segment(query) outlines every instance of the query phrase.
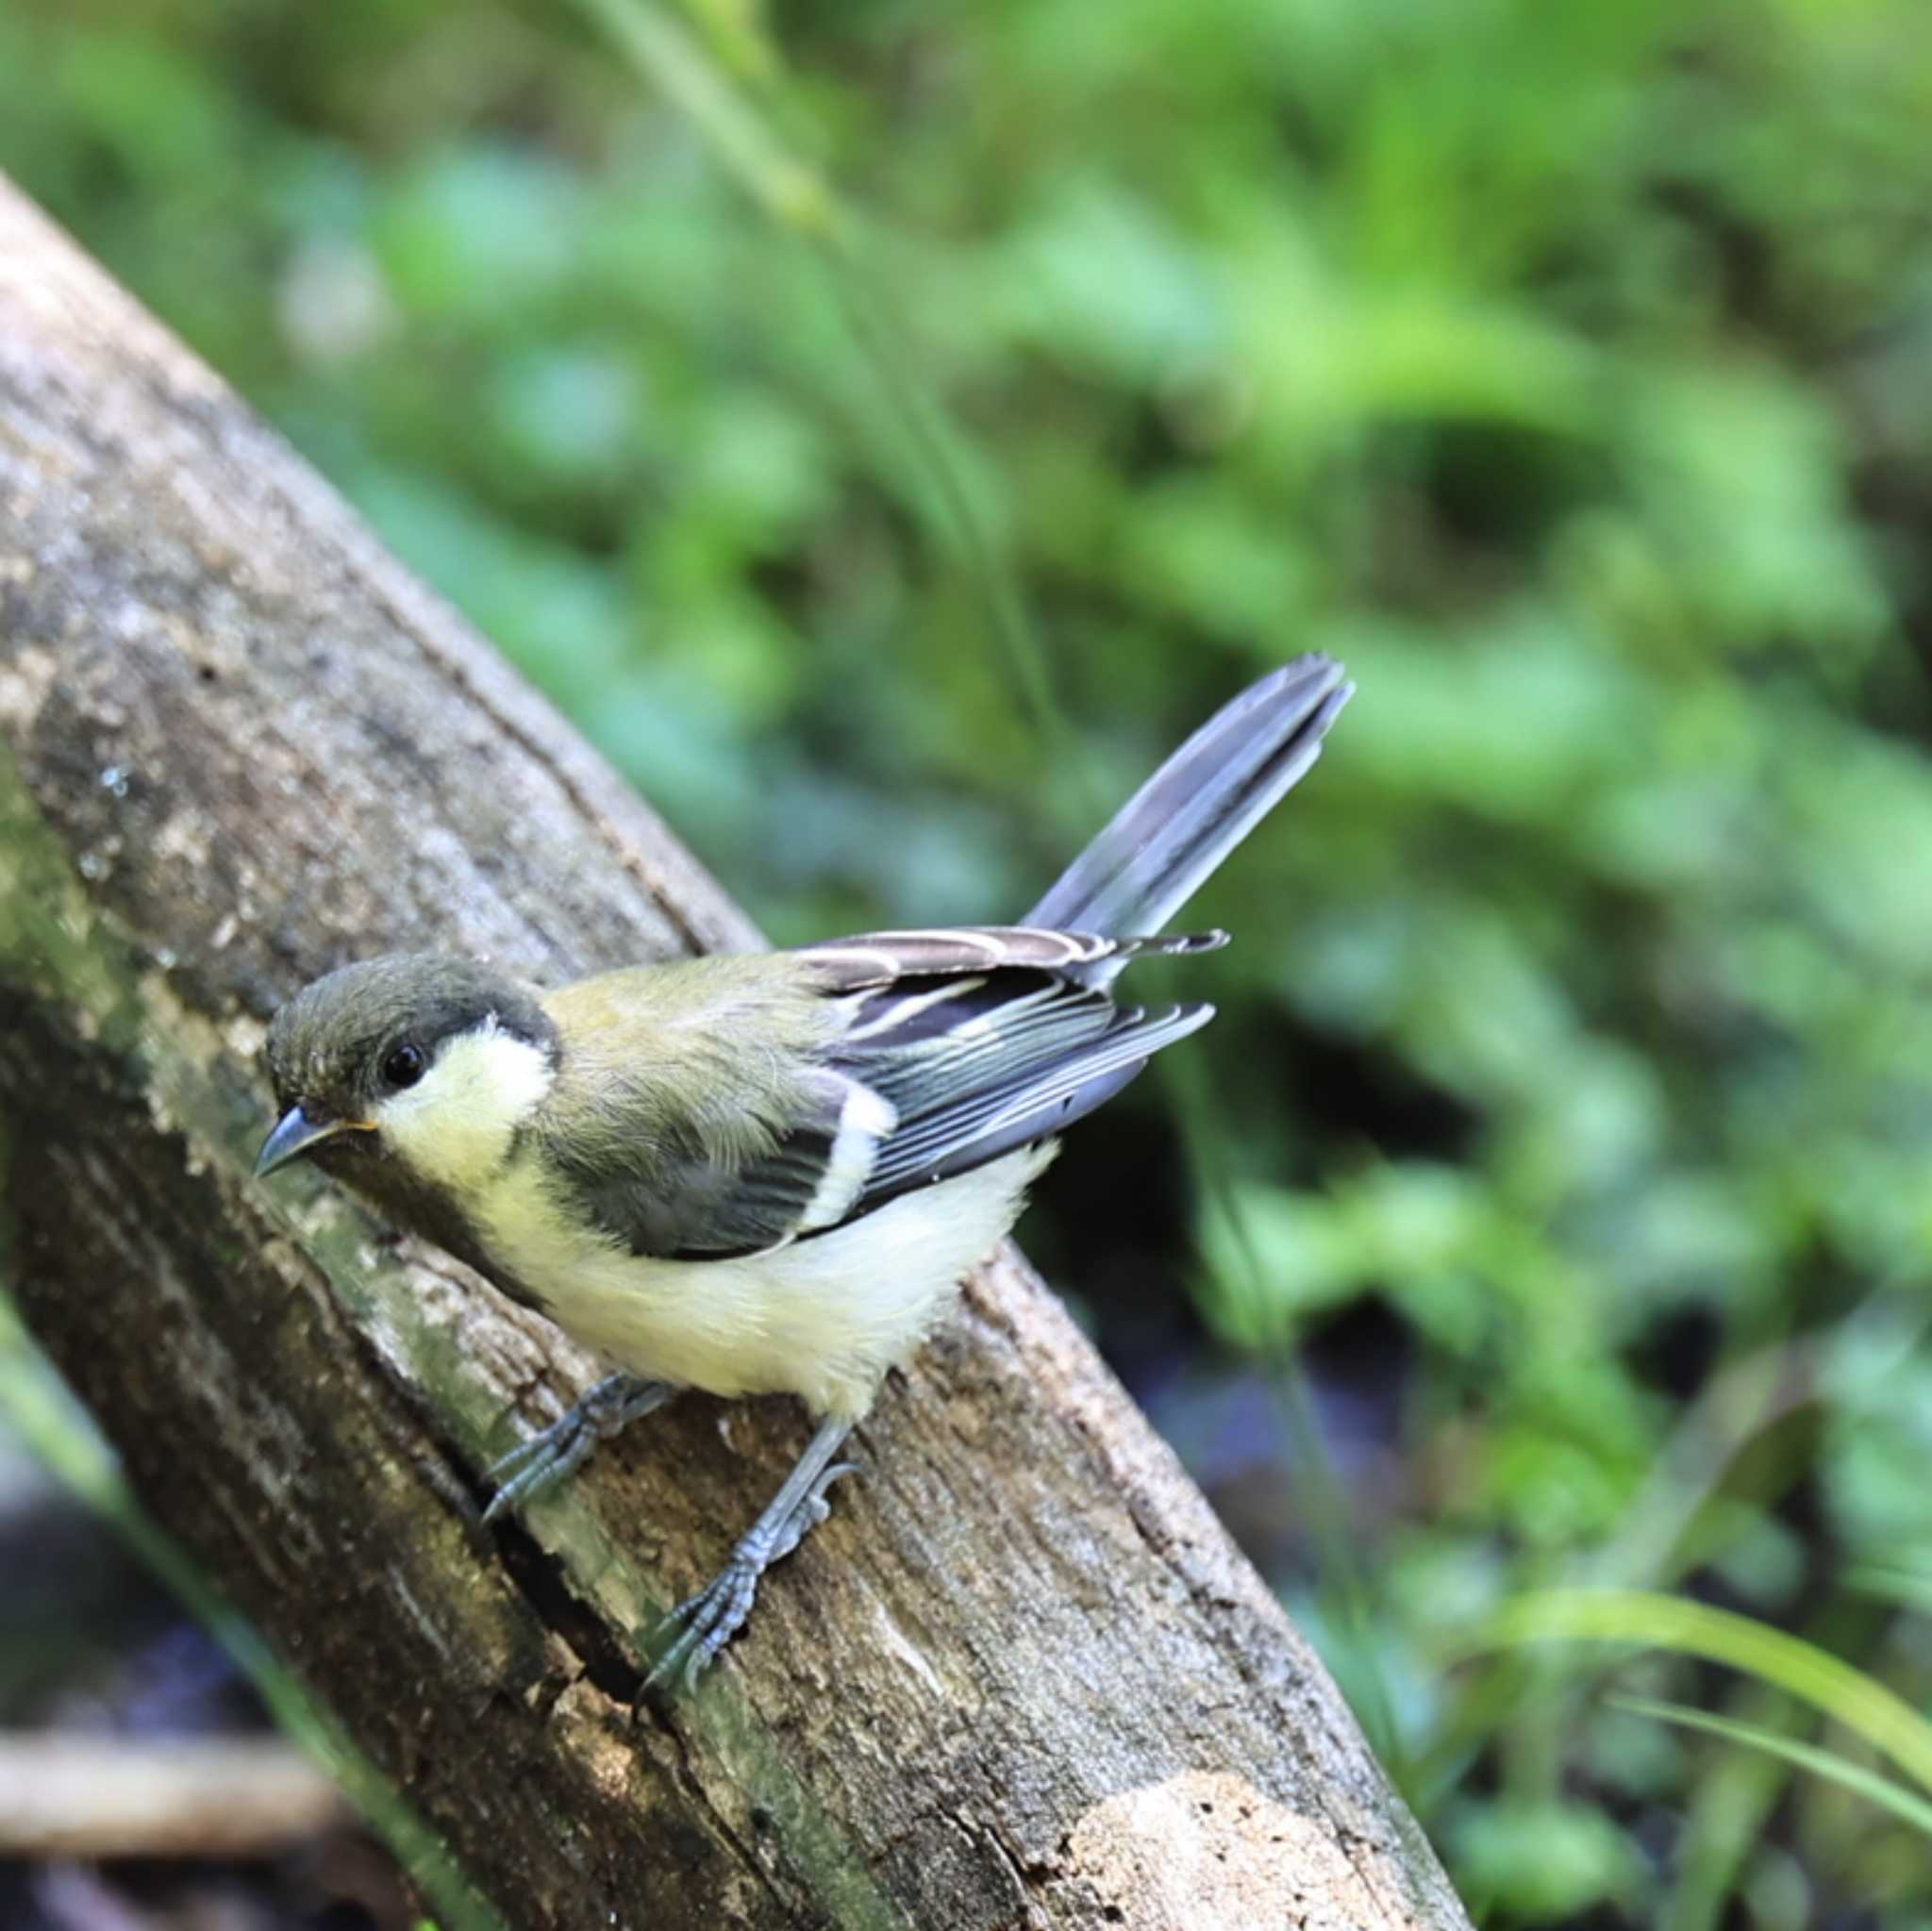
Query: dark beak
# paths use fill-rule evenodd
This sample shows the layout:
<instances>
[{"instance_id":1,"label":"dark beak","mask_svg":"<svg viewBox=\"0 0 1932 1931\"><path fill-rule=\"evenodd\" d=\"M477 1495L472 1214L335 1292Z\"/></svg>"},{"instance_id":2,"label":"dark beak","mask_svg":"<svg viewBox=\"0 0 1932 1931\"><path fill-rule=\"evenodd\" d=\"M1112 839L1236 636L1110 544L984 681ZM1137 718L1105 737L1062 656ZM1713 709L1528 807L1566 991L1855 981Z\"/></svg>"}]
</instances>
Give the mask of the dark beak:
<instances>
[{"instance_id":1,"label":"dark beak","mask_svg":"<svg viewBox=\"0 0 1932 1931\"><path fill-rule=\"evenodd\" d=\"M322 1143L348 1131L360 1130L360 1122L313 1119L298 1104L284 1114L261 1146L252 1175L258 1180L308 1154Z\"/></svg>"}]
</instances>

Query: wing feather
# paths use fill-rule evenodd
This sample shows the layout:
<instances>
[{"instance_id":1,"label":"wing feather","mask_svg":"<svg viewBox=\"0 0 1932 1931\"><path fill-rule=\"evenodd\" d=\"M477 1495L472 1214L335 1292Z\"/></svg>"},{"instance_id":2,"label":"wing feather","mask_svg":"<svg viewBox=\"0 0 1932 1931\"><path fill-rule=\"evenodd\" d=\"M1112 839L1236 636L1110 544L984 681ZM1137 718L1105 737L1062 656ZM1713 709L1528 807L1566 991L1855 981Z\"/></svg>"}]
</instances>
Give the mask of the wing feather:
<instances>
[{"instance_id":1,"label":"wing feather","mask_svg":"<svg viewBox=\"0 0 1932 1931\"><path fill-rule=\"evenodd\" d=\"M991 926L876 931L798 950L791 956L826 971L841 990L857 990L906 978L976 974L1019 966L1062 974L1101 961L1152 955L1190 954L1210 950L1227 942L1225 932L1124 938L1028 926Z\"/></svg>"},{"instance_id":2,"label":"wing feather","mask_svg":"<svg viewBox=\"0 0 1932 1931\"><path fill-rule=\"evenodd\" d=\"M678 969L690 998L676 1015L676 1040L702 1037L710 1074L768 1094L753 1133L737 1105L731 1137L711 1128L697 1093L689 1119L647 1147L607 1137L594 1162L575 1158L573 1184L597 1221L637 1251L668 1257L724 1257L810 1237L870 1212L911 1190L967 1172L1076 1120L1137 1074L1152 1054L1208 1022L1212 1007L1123 1008L1084 973L1099 961L1205 950L1224 942L1223 933L1123 939L1024 926L874 932L778 956L793 969L788 997L806 996L823 1015L784 1056L795 1074L775 1095L737 1063L760 1052L758 1028L747 1023L748 976ZM663 1027L632 1042L633 1064L669 1046L673 1035Z\"/></svg>"}]
</instances>

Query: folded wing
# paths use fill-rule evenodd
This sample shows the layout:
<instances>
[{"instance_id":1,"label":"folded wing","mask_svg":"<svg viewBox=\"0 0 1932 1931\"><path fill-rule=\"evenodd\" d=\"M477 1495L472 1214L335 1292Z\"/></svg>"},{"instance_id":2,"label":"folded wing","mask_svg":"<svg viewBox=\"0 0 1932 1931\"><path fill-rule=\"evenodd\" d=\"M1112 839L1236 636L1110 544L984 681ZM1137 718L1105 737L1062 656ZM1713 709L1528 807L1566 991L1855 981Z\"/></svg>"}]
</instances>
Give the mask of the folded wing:
<instances>
[{"instance_id":1,"label":"folded wing","mask_svg":"<svg viewBox=\"0 0 1932 1931\"><path fill-rule=\"evenodd\" d=\"M816 995L839 1007L838 1020L794 1090L768 1147L748 1150L706 1145L700 1130L687 1147L658 1146L645 1168L584 1176L596 1218L638 1251L675 1257L718 1257L817 1236L917 1189L951 1178L1058 1132L1127 1084L1154 1053L1208 1023L1212 1007L1122 1007L1106 990L1074 976L1102 961L1206 950L1224 942L1222 933L1123 940L1016 926L871 933L786 955Z\"/></svg>"}]
</instances>

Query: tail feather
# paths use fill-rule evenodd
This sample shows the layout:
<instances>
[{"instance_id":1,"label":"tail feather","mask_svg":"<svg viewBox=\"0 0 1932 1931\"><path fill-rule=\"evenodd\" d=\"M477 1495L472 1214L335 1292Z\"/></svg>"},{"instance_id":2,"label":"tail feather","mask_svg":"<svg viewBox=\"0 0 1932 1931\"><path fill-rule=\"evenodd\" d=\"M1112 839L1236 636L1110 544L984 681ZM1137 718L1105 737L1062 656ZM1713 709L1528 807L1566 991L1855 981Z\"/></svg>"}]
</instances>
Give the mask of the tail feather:
<instances>
[{"instance_id":1,"label":"tail feather","mask_svg":"<svg viewBox=\"0 0 1932 1931\"><path fill-rule=\"evenodd\" d=\"M1024 919L1025 925L1120 936L1158 932L1317 759L1324 735L1355 691L1338 662L1312 653L1270 674L1228 703L1170 757L1112 819ZM1088 970L1101 981L1110 978L1125 960L1112 957Z\"/></svg>"}]
</instances>

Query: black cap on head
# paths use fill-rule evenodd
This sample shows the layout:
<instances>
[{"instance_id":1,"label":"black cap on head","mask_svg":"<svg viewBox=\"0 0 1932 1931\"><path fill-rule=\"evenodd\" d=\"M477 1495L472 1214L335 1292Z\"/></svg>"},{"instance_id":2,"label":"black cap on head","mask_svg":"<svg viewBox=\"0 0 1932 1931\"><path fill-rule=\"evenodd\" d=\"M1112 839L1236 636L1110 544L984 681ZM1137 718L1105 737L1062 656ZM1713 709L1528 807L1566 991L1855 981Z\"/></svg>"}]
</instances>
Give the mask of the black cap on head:
<instances>
[{"instance_id":1,"label":"black cap on head","mask_svg":"<svg viewBox=\"0 0 1932 1931\"><path fill-rule=\"evenodd\" d=\"M266 1060L281 1107L300 1107L314 1120L365 1121L387 1093L413 1082L445 1040L493 1021L502 1030L551 1052L556 1048L556 1028L531 991L499 970L456 954L415 953L391 955L341 969L308 985L276 1012L266 1041Z\"/></svg>"}]
</instances>

